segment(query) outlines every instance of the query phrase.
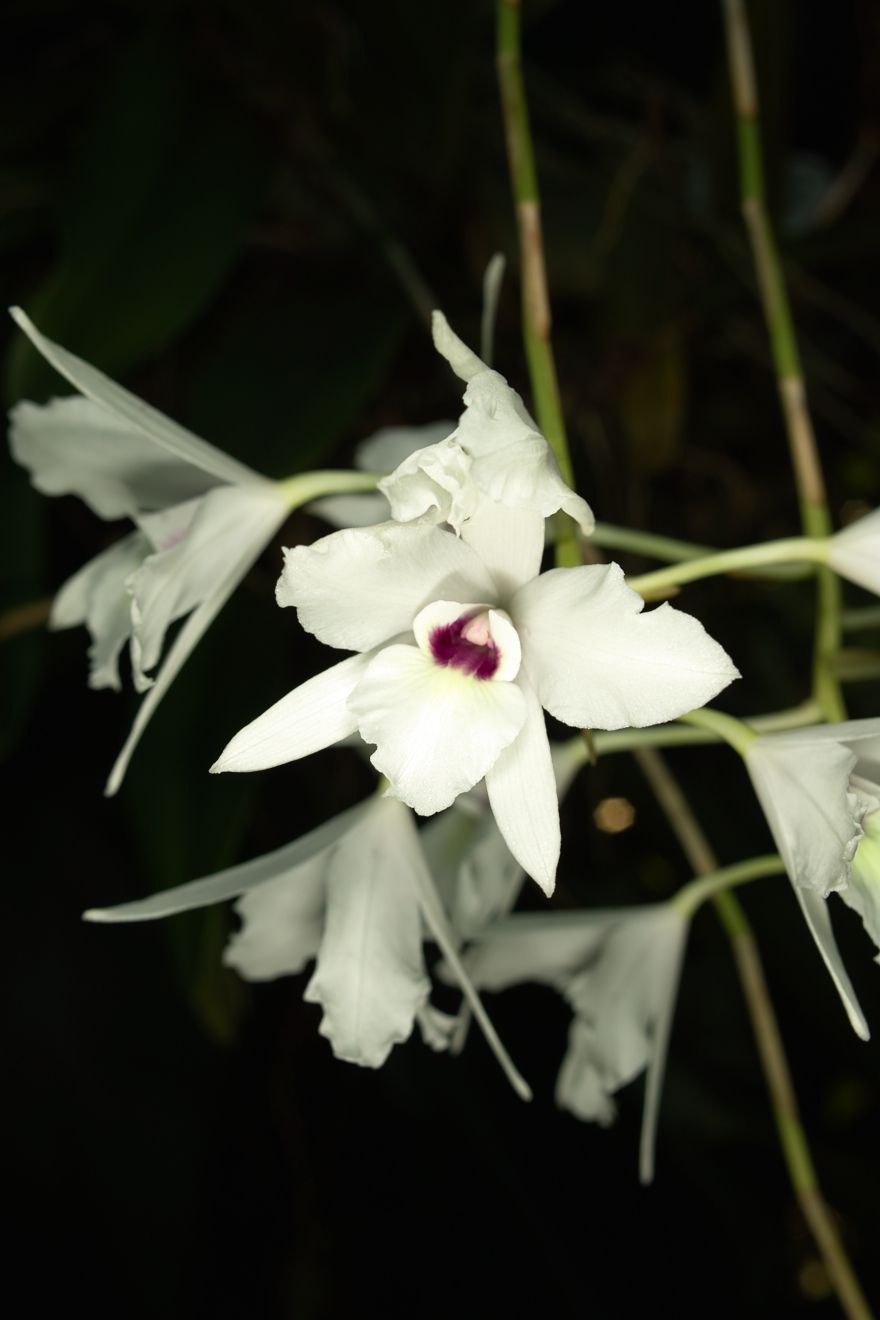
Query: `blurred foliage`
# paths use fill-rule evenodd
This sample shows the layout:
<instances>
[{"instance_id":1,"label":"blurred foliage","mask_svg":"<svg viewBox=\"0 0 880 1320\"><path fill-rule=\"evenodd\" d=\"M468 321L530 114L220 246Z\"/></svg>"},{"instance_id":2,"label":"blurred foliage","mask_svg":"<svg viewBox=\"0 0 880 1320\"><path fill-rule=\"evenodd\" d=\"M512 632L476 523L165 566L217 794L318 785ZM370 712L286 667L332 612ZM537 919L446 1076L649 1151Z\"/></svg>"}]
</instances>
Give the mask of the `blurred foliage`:
<instances>
[{"instance_id":1,"label":"blurred foliage","mask_svg":"<svg viewBox=\"0 0 880 1320\"><path fill-rule=\"evenodd\" d=\"M25 633L2 644L2 735L12 922L16 1225L50 1267L26 1278L32 1310L87 1304L92 1314L132 1317L347 1317L366 1305L389 1315L628 1315L658 1303L677 1316L834 1316L786 1181L729 952L709 913L699 917L690 943L661 1117L658 1184L644 1192L634 1181L641 1086L622 1092L618 1125L600 1132L555 1111L551 1088L565 1042L566 1009L549 991L519 988L492 1003L499 1028L539 1096L528 1109L512 1098L476 1036L461 1059L436 1058L413 1040L375 1076L332 1061L300 979L246 991L218 962L229 918L219 912L140 929L81 928L79 911L192 877L279 845L354 801L371 782L359 757L343 749L261 776L209 777L204 772L232 731L321 664L320 652L271 601L281 545L321 534L319 524L300 514L265 555L188 664L146 735L119 800L105 802L100 787L133 713L135 699L85 691L85 635ZM476 342L482 269L497 247L516 256L487 3L323 0L282 3L14 0L4 7L0 112L0 276L5 302L20 302L47 331L192 428L271 475L348 462L354 444L378 426L449 416L458 396L424 331L426 298ZM721 547L793 532L797 518L767 345L738 211L729 97L717 6L578 5L574 0L525 0L527 72L542 187L559 372L580 486L602 518ZM871 0L808 5L752 5L771 191L836 518L844 521L880 499L880 173L880 39ZM875 1289L880 1054L853 1039L783 881L747 891L819 1169L860 1272ZM687 875L663 820L628 758L611 759L579 779L566 806L559 904L640 902L672 892ZM741 714L790 704L808 690L810 586L735 581L689 588L686 603L730 651L746 677L725 698ZM74 501L38 498L6 457L0 490L0 609L45 597L115 534ZM766 830L742 774L722 749L671 758L724 862L767 848ZM6 401L64 390L17 336L4 332ZM858 921L840 910L840 943L869 1016L880 1023L878 977ZM514 276L501 296L497 365L526 393ZM611 794L635 804L636 826L612 837L590 827L594 806ZM877 714L876 678L849 687L853 715ZM864 675L880 642L877 628L856 636Z\"/></svg>"}]
</instances>

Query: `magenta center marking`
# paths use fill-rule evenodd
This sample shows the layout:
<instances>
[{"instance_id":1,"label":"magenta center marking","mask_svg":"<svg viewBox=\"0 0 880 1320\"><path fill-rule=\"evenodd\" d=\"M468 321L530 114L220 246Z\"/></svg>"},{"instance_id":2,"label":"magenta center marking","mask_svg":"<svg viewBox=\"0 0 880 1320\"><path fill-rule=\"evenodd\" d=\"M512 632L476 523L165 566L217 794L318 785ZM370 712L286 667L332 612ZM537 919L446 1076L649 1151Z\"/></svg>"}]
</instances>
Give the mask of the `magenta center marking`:
<instances>
[{"instance_id":1,"label":"magenta center marking","mask_svg":"<svg viewBox=\"0 0 880 1320\"><path fill-rule=\"evenodd\" d=\"M498 668L500 661L499 648L489 633L488 620L484 613L464 615L449 624L436 627L430 633L431 654L438 664L459 669L479 679L491 679Z\"/></svg>"}]
</instances>

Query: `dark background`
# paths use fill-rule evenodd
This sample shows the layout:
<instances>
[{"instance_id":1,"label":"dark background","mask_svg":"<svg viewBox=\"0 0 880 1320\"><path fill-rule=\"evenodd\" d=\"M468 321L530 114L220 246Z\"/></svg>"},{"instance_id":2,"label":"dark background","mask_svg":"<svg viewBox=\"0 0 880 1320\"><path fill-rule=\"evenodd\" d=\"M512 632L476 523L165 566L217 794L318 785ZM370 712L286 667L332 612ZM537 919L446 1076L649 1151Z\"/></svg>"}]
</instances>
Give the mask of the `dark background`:
<instances>
[{"instance_id":1,"label":"dark background","mask_svg":"<svg viewBox=\"0 0 880 1320\"><path fill-rule=\"evenodd\" d=\"M141 895L279 845L368 792L371 780L356 754L338 749L261 776L208 777L205 770L235 729L327 659L271 601L282 544L319 535L320 524L301 513L285 528L196 652L150 727L117 800L100 794L136 699L86 690L85 632L21 634L2 644L5 948L13 1022L4 1142L14 1173L5 1193L16 1245L7 1290L20 1269L28 1313L165 1318L544 1315L832 1316L838 1313L786 1178L728 946L709 911L697 918L686 963L662 1107L655 1186L636 1184L641 1082L622 1092L618 1125L603 1132L553 1108L553 1080L566 1043L567 1011L553 992L522 987L490 1002L498 1027L538 1094L530 1107L517 1102L476 1034L459 1060L433 1056L413 1039L376 1074L333 1061L298 979L249 989L219 967L229 916L218 910L155 927L83 927L80 910ZM34 1L3 6L0 105L0 276L5 302L20 301L43 329L206 437L272 475L349 462L354 444L379 426L454 415L460 395L429 343L418 306L438 302L469 342L477 343L482 269L496 248L516 256L494 67L492 6L481 2L71 3ZM737 208L735 160L719 10L714 4L527 2L525 39L564 405L580 487L601 518L722 546L796 532L797 513L767 346ZM753 8L770 186L836 520L878 503L880 17L870 0L771 2ZM822 1182L867 1291L878 1297L879 1046L855 1040L784 881L780 878L742 893L760 941ZM686 865L629 757L612 757L578 779L566 804L558 906L645 902L687 881ZM789 706L809 692L811 586L712 581L686 590L686 604L730 651L745 676L721 703L740 714ZM0 499L0 564L4 609L44 598L117 533L72 499L42 500L6 458ZM739 763L722 748L671 755L724 863L767 850L770 840ZM841 947L869 1018L880 1030L880 980L858 919L835 904ZM6 401L64 391L12 330L4 332ZM526 394L515 273L501 297L497 364ZM608 794L632 800L637 826L615 837L595 829L591 810ZM847 688L853 715L877 714L876 680Z\"/></svg>"}]
</instances>

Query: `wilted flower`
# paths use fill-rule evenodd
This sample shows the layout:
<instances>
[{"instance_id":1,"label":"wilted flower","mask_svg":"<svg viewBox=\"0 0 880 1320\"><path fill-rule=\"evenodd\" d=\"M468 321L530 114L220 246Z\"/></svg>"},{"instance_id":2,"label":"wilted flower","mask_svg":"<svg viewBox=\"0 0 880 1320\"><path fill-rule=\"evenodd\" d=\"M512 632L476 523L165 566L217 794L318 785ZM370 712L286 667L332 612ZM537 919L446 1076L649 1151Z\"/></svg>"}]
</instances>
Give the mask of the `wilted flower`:
<instances>
[{"instance_id":1,"label":"wilted flower","mask_svg":"<svg viewBox=\"0 0 880 1320\"><path fill-rule=\"evenodd\" d=\"M653 1177L655 1136L661 1086L688 926L688 917L673 903L622 909L515 915L490 926L470 949L465 961L477 987L496 991L528 980L548 984L564 995L574 1011L567 1052L557 1077L556 1102L582 1119L609 1124L616 1114L613 1094L648 1068L640 1156L641 1180L648 1182Z\"/></svg>"},{"instance_id":2,"label":"wilted flower","mask_svg":"<svg viewBox=\"0 0 880 1320\"><path fill-rule=\"evenodd\" d=\"M116 791L135 746L164 693L211 622L283 522L292 504L309 497L308 476L283 485L269 480L185 430L40 333L20 309L12 309L13 317L50 364L84 396L56 399L43 407L24 401L11 410L10 444L15 459L29 470L35 487L47 495L76 494L105 519L130 518L138 528L85 565L58 592L49 624L58 629L85 623L92 634L90 686L119 688L118 657L128 640L135 686L140 691L151 689L141 706L133 728L108 781L107 792ZM155 681L149 673L158 665L169 625L189 614Z\"/></svg>"},{"instance_id":3,"label":"wilted flower","mask_svg":"<svg viewBox=\"0 0 880 1320\"><path fill-rule=\"evenodd\" d=\"M213 769L249 772L301 758L356 731L376 748L371 761L390 781L389 792L426 816L438 812L484 777L492 809L510 851L548 893L552 891L559 848L558 803L542 708L574 727L615 728L666 721L709 700L738 675L728 656L695 619L665 604L649 612L615 565L553 570L539 576L545 519L537 512L492 510L480 512L480 552L464 538L434 526L387 524L333 533L310 546L285 551L285 567L276 591L279 604L297 606L301 625L328 645L358 652L294 690L234 737Z\"/></svg>"},{"instance_id":4,"label":"wilted flower","mask_svg":"<svg viewBox=\"0 0 880 1320\"><path fill-rule=\"evenodd\" d=\"M873 836L865 840L865 823L880 805L880 719L867 719L765 735L752 740L745 757L751 778L813 937L839 992L854 1030L865 1040L869 1036L868 1028L836 945L825 900L834 891L861 913L869 931L877 940L875 883L872 879Z\"/></svg>"}]
</instances>

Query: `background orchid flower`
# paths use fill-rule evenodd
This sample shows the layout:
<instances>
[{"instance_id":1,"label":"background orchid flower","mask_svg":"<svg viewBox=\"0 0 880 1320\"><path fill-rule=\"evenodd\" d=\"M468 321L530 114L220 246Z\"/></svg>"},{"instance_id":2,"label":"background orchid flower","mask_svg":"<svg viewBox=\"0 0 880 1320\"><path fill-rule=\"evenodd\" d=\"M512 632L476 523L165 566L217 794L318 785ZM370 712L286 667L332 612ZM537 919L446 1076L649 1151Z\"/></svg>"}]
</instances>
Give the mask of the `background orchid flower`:
<instances>
[{"instance_id":1,"label":"background orchid flower","mask_svg":"<svg viewBox=\"0 0 880 1320\"><path fill-rule=\"evenodd\" d=\"M608 1124L615 1117L614 1093L648 1068L639 1165L643 1182L653 1178L655 1137L663 1074L689 921L676 904L658 904L627 909L513 915L487 928L468 951L466 962L476 986L495 991L530 980L551 985L564 995L574 1011L567 1051L556 1082L556 1102L582 1119Z\"/></svg>"},{"instance_id":2,"label":"background orchid flower","mask_svg":"<svg viewBox=\"0 0 880 1320\"><path fill-rule=\"evenodd\" d=\"M841 576L873 593L880 595L880 510L875 510L844 527L829 538L827 545L827 562Z\"/></svg>"},{"instance_id":3,"label":"background orchid flower","mask_svg":"<svg viewBox=\"0 0 880 1320\"><path fill-rule=\"evenodd\" d=\"M542 707L574 727L614 728L663 722L706 702L738 675L728 656L695 619L665 604L647 613L616 565L553 570L540 576L544 519L536 513L508 518L502 512L481 523L481 551L438 527L388 524L333 533L312 545L285 551L285 567L276 591L279 604L296 606L301 624L327 645L358 652L292 691L233 738L212 769L248 772L298 759L357 731L376 748L371 762L390 782L389 792L425 816L441 810L485 777L492 810L511 853L548 893L552 892L559 849L558 802Z\"/></svg>"},{"instance_id":4,"label":"background orchid flower","mask_svg":"<svg viewBox=\"0 0 880 1320\"><path fill-rule=\"evenodd\" d=\"M447 1049L457 1020L429 1004L430 985L422 947L425 930L436 939L503 1069L520 1095L529 1099L530 1092L509 1058L482 1007L450 937L411 813L403 804L389 797L374 797L347 810L291 844L253 860L142 900L84 913L85 919L106 924L150 920L234 899L243 924L227 945L223 960L247 980L261 981L301 972L313 958L316 966L303 994L306 1001L320 1004L324 1012L320 1029L339 1059L373 1068L381 1067L394 1045L408 1039L417 1021L426 1043L435 1050Z\"/></svg>"},{"instance_id":5,"label":"background orchid flower","mask_svg":"<svg viewBox=\"0 0 880 1320\"><path fill-rule=\"evenodd\" d=\"M754 786L806 920L842 1000L852 1026L862 1040L869 1037L868 1027L838 950L825 900L833 892L838 892L845 901L870 918L869 883L871 847L862 856L859 881L854 881L854 860L863 846L865 817L876 810L880 799L880 719L867 719L763 735L751 741L745 759Z\"/></svg>"},{"instance_id":6,"label":"background orchid flower","mask_svg":"<svg viewBox=\"0 0 880 1320\"><path fill-rule=\"evenodd\" d=\"M107 793L116 792L136 745L156 707L199 639L283 522L292 505L310 498L309 475L284 484L273 482L185 430L40 333L20 309L12 309L13 318L48 362L81 393L40 406L24 401L11 410L10 444L15 459L29 470L34 487L47 495L76 494L105 519L130 518L138 528L85 565L59 590L49 624L58 629L85 623L92 635L89 682L92 687L119 687L118 656L128 640L135 686L140 692L150 688L108 781ZM149 674L159 663L168 626L189 614L155 679Z\"/></svg>"},{"instance_id":7,"label":"background orchid flower","mask_svg":"<svg viewBox=\"0 0 880 1320\"><path fill-rule=\"evenodd\" d=\"M550 448L516 392L457 337L440 311L434 311L432 326L435 346L446 359L457 376L468 384L464 394L465 409L449 437L411 454L379 486L390 502L393 517L400 521L424 520L449 523L458 533L484 502L514 510L531 510L545 518L563 509L587 534L593 530L595 520L586 502L565 484Z\"/></svg>"}]
</instances>

